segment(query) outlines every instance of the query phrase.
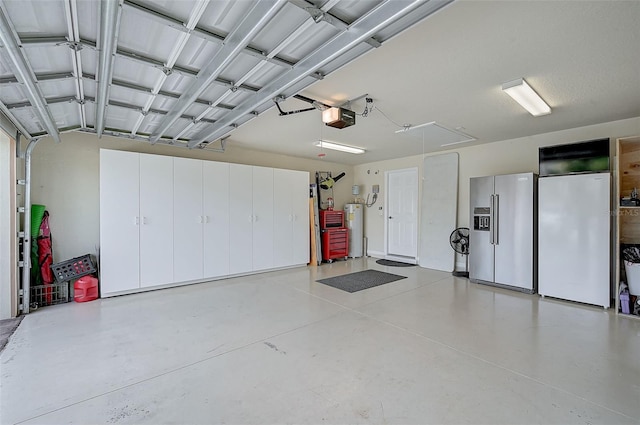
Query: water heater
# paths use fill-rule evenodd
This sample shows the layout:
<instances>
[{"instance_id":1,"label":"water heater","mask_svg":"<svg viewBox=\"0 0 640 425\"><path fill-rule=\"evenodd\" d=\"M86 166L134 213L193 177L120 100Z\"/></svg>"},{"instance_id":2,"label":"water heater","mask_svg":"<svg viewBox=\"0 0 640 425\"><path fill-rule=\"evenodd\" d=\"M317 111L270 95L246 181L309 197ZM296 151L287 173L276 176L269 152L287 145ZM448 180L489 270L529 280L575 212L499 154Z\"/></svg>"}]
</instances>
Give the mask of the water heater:
<instances>
[{"instance_id":1,"label":"water heater","mask_svg":"<svg viewBox=\"0 0 640 425\"><path fill-rule=\"evenodd\" d=\"M363 223L364 225L363 215L364 211L363 204L351 203L344 206L345 225L349 230L349 246L348 256L354 258L364 256L364 238Z\"/></svg>"}]
</instances>

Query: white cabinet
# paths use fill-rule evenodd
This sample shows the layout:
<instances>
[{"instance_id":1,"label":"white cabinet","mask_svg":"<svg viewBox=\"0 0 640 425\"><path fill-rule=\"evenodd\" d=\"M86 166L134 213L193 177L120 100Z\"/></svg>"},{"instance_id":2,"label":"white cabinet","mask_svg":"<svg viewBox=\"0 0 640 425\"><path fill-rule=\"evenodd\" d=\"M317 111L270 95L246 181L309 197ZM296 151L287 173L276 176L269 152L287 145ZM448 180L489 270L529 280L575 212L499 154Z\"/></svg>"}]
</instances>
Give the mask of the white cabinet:
<instances>
[{"instance_id":1,"label":"white cabinet","mask_svg":"<svg viewBox=\"0 0 640 425\"><path fill-rule=\"evenodd\" d=\"M173 269L173 157L140 154L140 232L140 286L145 287L161 285L174 282Z\"/></svg>"},{"instance_id":2,"label":"white cabinet","mask_svg":"<svg viewBox=\"0 0 640 425\"><path fill-rule=\"evenodd\" d=\"M253 187L252 166L236 164L230 164L229 175L229 209L230 213L229 224L230 239L229 240L230 261L229 274L236 274L249 272L253 270L252 264L253 260L253 211L252 207L253 201Z\"/></svg>"},{"instance_id":3,"label":"white cabinet","mask_svg":"<svg viewBox=\"0 0 640 425\"><path fill-rule=\"evenodd\" d=\"M203 248L204 264L204 278L210 278L229 275L230 247L230 240L229 221L230 217L229 200L229 163L203 161L203 188L204 210L204 244Z\"/></svg>"},{"instance_id":4,"label":"white cabinet","mask_svg":"<svg viewBox=\"0 0 640 425\"><path fill-rule=\"evenodd\" d=\"M253 216L252 225L252 270L265 270L273 267L274 207L274 189L273 180L274 172L272 168L260 167L253 166L252 169L253 188L252 193L252 211Z\"/></svg>"},{"instance_id":5,"label":"white cabinet","mask_svg":"<svg viewBox=\"0 0 640 425\"><path fill-rule=\"evenodd\" d=\"M308 173L262 167L116 151L102 149L100 163L101 292L104 297L158 287L305 264L309 259Z\"/></svg>"},{"instance_id":6,"label":"white cabinet","mask_svg":"<svg viewBox=\"0 0 640 425\"><path fill-rule=\"evenodd\" d=\"M125 152L106 150L101 150L100 161L100 253L101 291L103 295L107 293L131 290L139 288L139 244L140 240L139 229L140 222L139 205L139 155Z\"/></svg>"},{"instance_id":7,"label":"white cabinet","mask_svg":"<svg viewBox=\"0 0 640 425\"><path fill-rule=\"evenodd\" d=\"M273 196L274 204L273 267L282 267L297 264L305 264L309 262L309 186L308 182L309 176L307 172L289 170L275 169L273 183L274 191Z\"/></svg>"},{"instance_id":8,"label":"white cabinet","mask_svg":"<svg viewBox=\"0 0 640 425\"><path fill-rule=\"evenodd\" d=\"M174 276L175 281L187 281L200 279L204 278L203 237L203 229L205 219L203 209L203 161L192 159L174 158L173 201L173 212L174 216L173 229L173 254Z\"/></svg>"}]
</instances>

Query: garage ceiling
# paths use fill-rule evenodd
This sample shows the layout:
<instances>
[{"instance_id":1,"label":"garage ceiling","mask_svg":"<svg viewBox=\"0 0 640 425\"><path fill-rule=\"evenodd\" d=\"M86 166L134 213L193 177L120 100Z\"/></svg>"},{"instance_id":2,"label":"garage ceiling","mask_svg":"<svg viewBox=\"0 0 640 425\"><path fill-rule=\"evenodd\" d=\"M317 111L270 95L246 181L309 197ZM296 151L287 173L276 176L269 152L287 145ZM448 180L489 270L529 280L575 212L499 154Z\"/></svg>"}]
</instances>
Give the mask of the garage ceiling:
<instances>
[{"instance_id":1,"label":"garage ceiling","mask_svg":"<svg viewBox=\"0 0 640 425\"><path fill-rule=\"evenodd\" d=\"M32 138L47 134L59 141L59 132L78 130L147 140L151 142L200 147L219 140L236 128L274 106L274 99L288 98L366 52L377 47L398 33L448 4L451 0L410 1L404 0L363 1L343 0L314 1L300 0L220 1L198 0L165 1L135 0L82 1L78 0L2 0L0 4L0 40L2 44L0 74L2 110Z\"/></svg>"},{"instance_id":2,"label":"garage ceiling","mask_svg":"<svg viewBox=\"0 0 640 425\"><path fill-rule=\"evenodd\" d=\"M406 126L414 128L427 123L468 134L472 140L456 146L469 146L640 116L640 1L420 1L328 0L250 1L192 0L170 1L0 0L0 109L33 137L67 131L84 131L174 145L221 150L239 147L310 158L325 154L327 161L356 164L448 149L443 142L420 131L397 132ZM323 126L319 109L280 117L273 101L278 98L283 111L307 109L312 105L293 96L299 94L327 105L346 105L358 114L355 126L339 129ZM502 83L524 77L552 107L551 115L534 118L501 91ZM359 155L330 151L313 145L320 139L364 148L367 153Z\"/></svg>"}]
</instances>

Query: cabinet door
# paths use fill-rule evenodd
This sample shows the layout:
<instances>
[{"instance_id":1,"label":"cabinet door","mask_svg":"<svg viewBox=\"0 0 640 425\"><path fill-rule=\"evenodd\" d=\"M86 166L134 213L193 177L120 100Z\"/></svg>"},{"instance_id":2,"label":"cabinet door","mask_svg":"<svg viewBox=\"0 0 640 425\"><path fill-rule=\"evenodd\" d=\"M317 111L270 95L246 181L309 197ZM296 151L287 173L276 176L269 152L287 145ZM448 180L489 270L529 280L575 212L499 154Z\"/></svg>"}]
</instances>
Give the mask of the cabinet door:
<instances>
[{"instance_id":1,"label":"cabinet door","mask_svg":"<svg viewBox=\"0 0 640 425\"><path fill-rule=\"evenodd\" d=\"M293 255L291 265L307 264L310 260L310 235L309 212L309 172L294 171L292 175L291 184L291 204L293 219L293 230L292 239Z\"/></svg>"},{"instance_id":2,"label":"cabinet door","mask_svg":"<svg viewBox=\"0 0 640 425\"><path fill-rule=\"evenodd\" d=\"M229 274L230 244L229 219L229 163L203 161L203 168L204 227L204 278L224 276ZM248 227L249 223L247 221L244 225Z\"/></svg>"},{"instance_id":3,"label":"cabinet door","mask_svg":"<svg viewBox=\"0 0 640 425\"><path fill-rule=\"evenodd\" d=\"M173 209L173 247L174 269L174 281L180 282L203 279L203 229L204 223L203 204L203 161L193 159L173 158L174 164Z\"/></svg>"},{"instance_id":4,"label":"cabinet door","mask_svg":"<svg viewBox=\"0 0 640 425\"><path fill-rule=\"evenodd\" d=\"M534 176L530 173L495 176L495 211L494 216L497 223L494 242L495 252L495 283L498 283L530 290L534 289L533 253L534 249Z\"/></svg>"},{"instance_id":5,"label":"cabinet door","mask_svg":"<svg viewBox=\"0 0 640 425\"><path fill-rule=\"evenodd\" d=\"M273 267L274 210L274 190L273 186L274 178L274 172L273 168L259 167L253 167L253 261L252 266L253 270L265 270Z\"/></svg>"},{"instance_id":6,"label":"cabinet door","mask_svg":"<svg viewBox=\"0 0 640 425\"><path fill-rule=\"evenodd\" d=\"M294 172L290 170L274 169L273 197L274 203L274 224L273 247L273 267L284 267L292 264L294 252L293 241L293 222L292 197L295 190L293 186L292 188Z\"/></svg>"},{"instance_id":7,"label":"cabinet door","mask_svg":"<svg viewBox=\"0 0 640 425\"><path fill-rule=\"evenodd\" d=\"M229 267L230 274L246 273L252 271L253 247L252 225L253 221L252 201L253 197L253 189L252 166L237 164L229 164L229 203L230 207L229 226L230 235L229 240L229 252L230 256Z\"/></svg>"},{"instance_id":8,"label":"cabinet door","mask_svg":"<svg viewBox=\"0 0 640 425\"><path fill-rule=\"evenodd\" d=\"M139 154L126 152L107 150L101 149L100 154L100 282L102 295L139 288L139 225L140 221L139 208Z\"/></svg>"},{"instance_id":9,"label":"cabinet door","mask_svg":"<svg viewBox=\"0 0 640 425\"><path fill-rule=\"evenodd\" d=\"M140 154L140 213L141 217L140 236L140 287L147 287L168 284L174 282L173 269L173 157Z\"/></svg>"}]
</instances>

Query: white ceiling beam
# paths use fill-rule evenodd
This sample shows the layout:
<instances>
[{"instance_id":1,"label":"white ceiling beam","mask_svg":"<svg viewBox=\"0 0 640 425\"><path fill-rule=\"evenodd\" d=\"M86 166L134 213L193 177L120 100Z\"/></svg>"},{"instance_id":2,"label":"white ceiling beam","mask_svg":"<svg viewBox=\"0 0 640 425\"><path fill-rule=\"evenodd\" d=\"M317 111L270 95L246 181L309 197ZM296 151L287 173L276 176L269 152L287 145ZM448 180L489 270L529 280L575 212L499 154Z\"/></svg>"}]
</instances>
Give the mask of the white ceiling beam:
<instances>
[{"instance_id":1,"label":"white ceiling beam","mask_svg":"<svg viewBox=\"0 0 640 425\"><path fill-rule=\"evenodd\" d=\"M155 130L150 138L151 142L157 141L186 110L209 86L230 63L238 56L251 41L256 34L262 30L285 4L287 0L262 0L257 1L240 23L227 37L224 43L214 55L209 63L201 69L196 80L192 81L160 126Z\"/></svg>"},{"instance_id":2,"label":"white ceiling beam","mask_svg":"<svg viewBox=\"0 0 640 425\"><path fill-rule=\"evenodd\" d=\"M20 40L8 16L4 3L0 0L0 39L9 58L15 75L24 86L26 90L26 96L33 107L34 112L40 121L43 127L57 144L61 141L59 133L55 121L47 104L43 94L37 84L37 80L30 64L20 46Z\"/></svg>"},{"instance_id":3,"label":"white ceiling beam","mask_svg":"<svg viewBox=\"0 0 640 425\"><path fill-rule=\"evenodd\" d=\"M231 111L219 118L215 124L204 130L189 142L188 147L193 148L204 142L215 140L225 135L237 127L236 121L246 115L251 113L261 105L271 100L283 91L302 80L324 65L335 59L369 38L378 31L425 3L425 0L408 1L404 0L387 0L378 5L351 25L348 30L340 33L300 61L291 70L284 72L265 86L258 92L248 98ZM452 0L438 2L431 13L439 9Z\"/></svg>"},{"instance_id":4,"label":"white ceiling beam","mask_svg":"<svg viewBox=\"0 0 640 425\"><path fill-rule=\"evenodd\" d=\"M99 48L99 59L97 75L98 79L96 113L96 130L98 137L101 137L105 126L106 109L108 104L110 84L113 72L114 61L122 9L122 0L102 0L100 11Z\"/></svg>"}]
</instances>

